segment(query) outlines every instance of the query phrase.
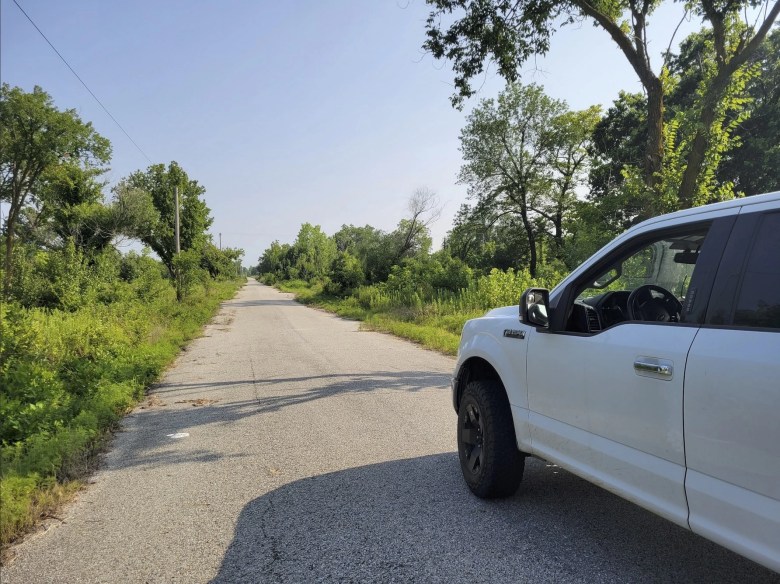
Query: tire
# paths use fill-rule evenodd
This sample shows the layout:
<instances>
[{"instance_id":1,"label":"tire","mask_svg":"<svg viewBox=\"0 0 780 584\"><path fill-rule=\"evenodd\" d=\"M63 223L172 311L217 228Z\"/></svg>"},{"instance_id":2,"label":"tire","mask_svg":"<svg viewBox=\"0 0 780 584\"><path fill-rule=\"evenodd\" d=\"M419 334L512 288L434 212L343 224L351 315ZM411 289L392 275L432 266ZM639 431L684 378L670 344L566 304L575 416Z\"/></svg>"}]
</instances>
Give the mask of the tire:
<instances>
[{"instance_id":1,"label":"tire","mask_svg":"<svg viewBox=\"0 0 780 584\"><path fill-rule=\"evenodd\" d=\"M457 439L461 469L465 480L471 491L480 498L497 498L510 496L515 493L521 481L524 469L525 455L517 449L514 427L509 403L502 385L496 381L471 381L466 387L460 402L458 414Z\"/></svg>"}]
</instances>

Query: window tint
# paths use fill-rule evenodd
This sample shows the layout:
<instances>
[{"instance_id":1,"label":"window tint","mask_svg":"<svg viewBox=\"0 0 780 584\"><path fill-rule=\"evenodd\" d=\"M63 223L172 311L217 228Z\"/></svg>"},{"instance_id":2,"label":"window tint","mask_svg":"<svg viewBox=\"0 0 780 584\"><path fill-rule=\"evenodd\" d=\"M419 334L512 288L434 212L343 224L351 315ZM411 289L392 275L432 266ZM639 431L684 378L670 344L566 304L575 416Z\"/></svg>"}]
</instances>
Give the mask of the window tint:
<instances>
[{"instance_id":1,"label":"window tint","mask_svg":"<svg viewBox=\"0 0 780 584\"><path fill-rule=\"evenodd\" d=\"M733 324L741 326L780 328L780 213L771 213L762 218L747 262L737 303Z\"/></svg>"}]
</instances>

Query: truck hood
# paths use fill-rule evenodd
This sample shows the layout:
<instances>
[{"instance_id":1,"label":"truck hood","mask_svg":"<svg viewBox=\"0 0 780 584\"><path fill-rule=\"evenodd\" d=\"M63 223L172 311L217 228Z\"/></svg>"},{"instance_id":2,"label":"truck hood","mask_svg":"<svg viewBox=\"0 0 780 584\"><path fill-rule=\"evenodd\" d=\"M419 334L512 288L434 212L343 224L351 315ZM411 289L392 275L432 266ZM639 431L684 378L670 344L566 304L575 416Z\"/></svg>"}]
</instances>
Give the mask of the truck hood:
<instances>
[{"instance_id":1,"label":"truck hood","mask_svg":"<svg viewBox=\"0 0 780 584\"><path fill-rule=\"evenodd\" d=\"M485 314L485 317L500 317L519 316L519 305L515 305L513 306L508 306L496 308L489 311Z\"/></svg>"}]
</instances>

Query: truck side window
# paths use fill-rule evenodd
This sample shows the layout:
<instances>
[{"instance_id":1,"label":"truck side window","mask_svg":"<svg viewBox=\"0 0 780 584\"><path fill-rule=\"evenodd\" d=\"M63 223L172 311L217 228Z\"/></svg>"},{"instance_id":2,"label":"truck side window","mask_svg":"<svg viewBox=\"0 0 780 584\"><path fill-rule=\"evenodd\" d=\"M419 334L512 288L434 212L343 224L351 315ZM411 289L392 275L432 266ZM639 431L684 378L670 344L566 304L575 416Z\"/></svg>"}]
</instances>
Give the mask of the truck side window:
<instances>
[{"instance_id":1,"label":"truck side window","mask_svg":"<svg viewBox=\"0 0 780 584\"><path fill-rule=\"evenodd\" d=\"M780 328L780 213L770 213L762 218L744 269L744 273L734 315L733 324L739 326L770 328Z\"/></svg>"}]
</instances>

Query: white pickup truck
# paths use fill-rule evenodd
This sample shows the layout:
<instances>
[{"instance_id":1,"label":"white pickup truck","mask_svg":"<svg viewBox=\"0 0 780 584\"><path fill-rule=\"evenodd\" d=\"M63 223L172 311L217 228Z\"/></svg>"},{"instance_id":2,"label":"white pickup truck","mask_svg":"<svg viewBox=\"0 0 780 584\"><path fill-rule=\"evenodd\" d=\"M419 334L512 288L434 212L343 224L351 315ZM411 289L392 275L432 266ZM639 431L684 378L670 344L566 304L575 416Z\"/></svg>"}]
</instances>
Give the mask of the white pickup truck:
<instances>
[{"instance_id":1,"label":"white pickup truck","mask_svg":"<svg viewBox=\"0 0 780 584\"><path fill-rule=\"evenodd\" d=\"M466 483L478 497L499 497L514 494L521 480L526 455L543 458L780 573L780 191L682 211L642 222L614 240L574 271L553 290L529 289L522 295L519 306L496 309L464 325L453 383L453 402L458 415L457 434L460 462Z\"/></svg>"}]
</instances>

